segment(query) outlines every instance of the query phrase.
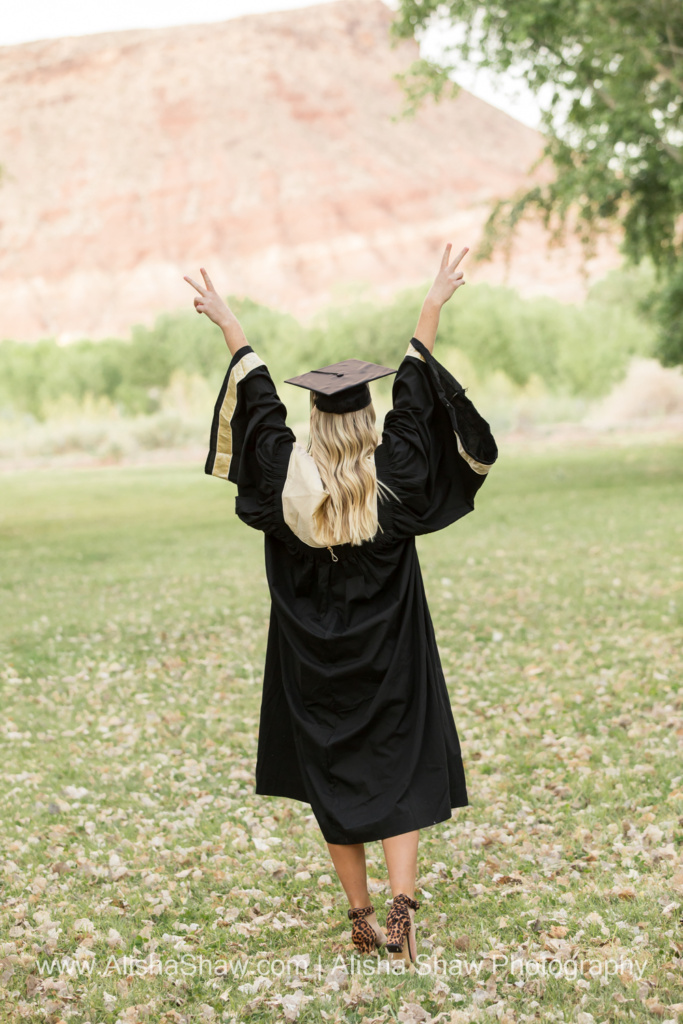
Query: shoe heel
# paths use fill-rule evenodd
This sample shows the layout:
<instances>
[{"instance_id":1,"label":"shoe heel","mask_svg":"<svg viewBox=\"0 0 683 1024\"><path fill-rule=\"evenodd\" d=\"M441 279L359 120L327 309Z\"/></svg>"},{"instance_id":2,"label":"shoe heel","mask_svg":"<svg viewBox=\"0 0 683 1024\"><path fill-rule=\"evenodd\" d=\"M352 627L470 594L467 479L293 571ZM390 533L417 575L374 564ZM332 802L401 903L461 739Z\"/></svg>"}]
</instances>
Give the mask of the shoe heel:
<instances>
[{"instance_id":1,"label":"shoe heel","mask_svg":"<svg viewBox=\"0 0 683 1024\"><path fill-rule=\"evenodd\" d=\"M373 913L375 909L372 905L364 908L349 908L348 913L349 919L353 922L352 929L352 941L358 952L365 955L372 953L386 944L386 939L378 936L374 929L364 918Z\"/></svg>"},{"instance_id":2,"label":"shoe heel","mask_svg":"<svg viewBox=\"0 0 683 1024\"><path fill-rule=\"evenodd\" d=\"M390 945L388 943L386 949L390 952L392 961L398 961L402 960L410 964L415 964L412 955L410 940L411 930L410 926L405 933L403 941L401 945L395 944Z\"/></svg>"},{"instance_id":3,"label":"shoe heel","mask_svg":"<svg viewBox=\"0 0 683 1024\"><path fill-rule=\"evenodd\" d=\"M403 894L398 894L394 899L392 906L387 917L387 935L386 950L392 954L392 960L403 960L410 964L414 963L411 950L410 939L413 924L408 907L416 911L419 907L419 902Z\"/></svg>"}]
</instances>

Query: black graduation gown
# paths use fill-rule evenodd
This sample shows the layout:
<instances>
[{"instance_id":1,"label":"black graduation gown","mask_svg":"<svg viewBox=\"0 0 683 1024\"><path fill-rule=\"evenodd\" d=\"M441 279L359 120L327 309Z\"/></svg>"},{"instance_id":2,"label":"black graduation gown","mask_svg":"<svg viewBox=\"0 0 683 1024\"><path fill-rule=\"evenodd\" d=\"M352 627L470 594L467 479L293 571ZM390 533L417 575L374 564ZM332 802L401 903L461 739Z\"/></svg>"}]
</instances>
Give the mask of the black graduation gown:
<instances>
[{"instance_id":1,"label":"black graduation gown","mask_svg":"<svg viewBox=\"0 0 683 1024\"><path fill-rule=\"evenodd\" d=\"M338 844L369 842L449 820L452 808L469 804L460 748L423 584L414 537L442 529L474 509L474 497L498 455L492 432L456 380L418 340L413 338L393 380L393 408L387 413L375 457L376 475L399 499L378 500L379 529L375 539L359 545L312 546L297 527L288 492L301 493L302 480L293 480L296 458L315 466L286 423L286 413L266 366L248 344L233 356L215 407L206 472L237 484L236 513L245 523L264 532L266 573L272 601L265 663L255 779L257 794L288 797L310 804L326 841Z\"/></svg>"}]
</instances>

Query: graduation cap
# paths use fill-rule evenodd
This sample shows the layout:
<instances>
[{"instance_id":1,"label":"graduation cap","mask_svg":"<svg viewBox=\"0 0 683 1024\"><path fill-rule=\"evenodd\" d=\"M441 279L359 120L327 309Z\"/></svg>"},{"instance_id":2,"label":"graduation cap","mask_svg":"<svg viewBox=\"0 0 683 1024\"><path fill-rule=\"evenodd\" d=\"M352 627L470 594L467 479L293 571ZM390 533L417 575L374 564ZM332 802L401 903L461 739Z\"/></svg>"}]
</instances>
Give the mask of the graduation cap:
<instances>
[{"instance_id":1,"label":"graduation cap","mask_svg":"<svg viewBox=\"0 0 683 1024\"><path fill-rule=\"evenodd\" d=\"M393 369L373 363L352 358L311 371L287 380L285 382L305 388L313 392L314 403L322 412L343 413L359 410L369 405L372 399L368 385L370 381L398 372Z\"/></svg>"}]
</instances>

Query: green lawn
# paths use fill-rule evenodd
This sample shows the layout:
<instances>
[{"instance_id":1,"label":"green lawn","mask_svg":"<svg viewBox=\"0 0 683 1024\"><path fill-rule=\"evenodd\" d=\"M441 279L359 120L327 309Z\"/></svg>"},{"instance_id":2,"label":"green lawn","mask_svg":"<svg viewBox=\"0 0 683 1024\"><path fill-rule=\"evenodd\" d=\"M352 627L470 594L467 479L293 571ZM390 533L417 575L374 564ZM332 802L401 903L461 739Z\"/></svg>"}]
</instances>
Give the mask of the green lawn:
<instances>
[{"instance_id":1,"label":"green lawn","mask_svg":"<svg viewBox=\"0 0 683 1024\"><path fill-rule=\"evenodd\" d=\"M308 805L253 795L253 771L269 602L263 567L262 537L235 519L233 486L204 476L201 469L113 469L9 475L0 479L0 558L2 693L0 796L0 1019L80 1022L298 1021L559 1021L676 1020L683 1012L681 905L683 901L683 447L634 448L502 456L477 499L477 512L445 531L418 540L426 587L464 753L471 805L421 836L417 973L386 973L386 961L354 957L344 898ZM380 920L388 897L380 845L366 848Z\"/></svg>"}]
</instances>

